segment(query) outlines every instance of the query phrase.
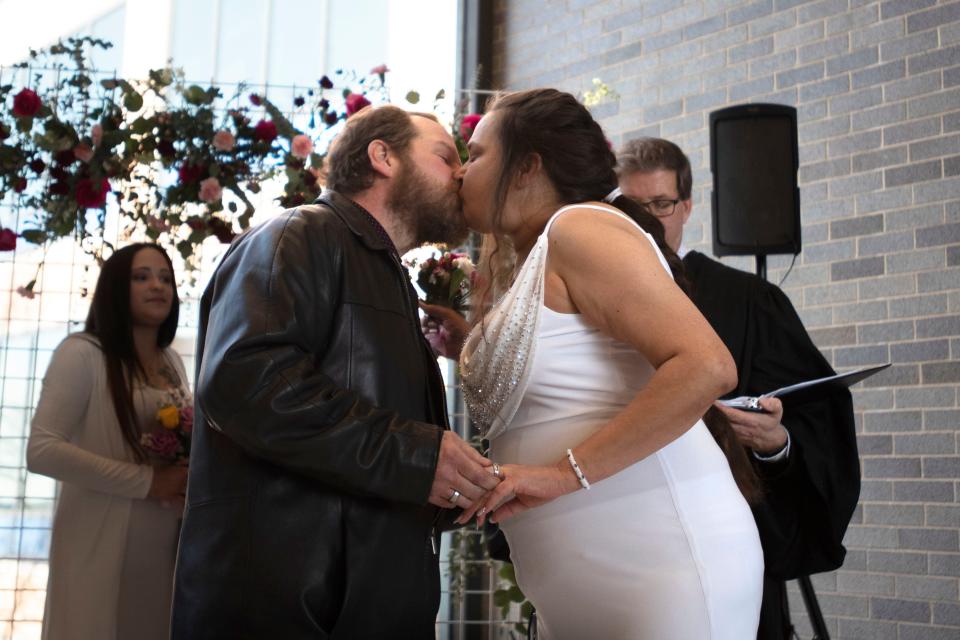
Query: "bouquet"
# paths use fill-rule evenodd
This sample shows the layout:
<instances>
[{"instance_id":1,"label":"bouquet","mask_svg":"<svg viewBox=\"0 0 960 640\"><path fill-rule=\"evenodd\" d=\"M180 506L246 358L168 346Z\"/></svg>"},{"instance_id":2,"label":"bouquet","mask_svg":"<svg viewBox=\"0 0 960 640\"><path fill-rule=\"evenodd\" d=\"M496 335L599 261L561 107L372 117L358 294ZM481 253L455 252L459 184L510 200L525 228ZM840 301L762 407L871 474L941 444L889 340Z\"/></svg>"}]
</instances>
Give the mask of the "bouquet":
<instances>
[{"instance_id":1,"label":"bouquet","mask_svg":"<svg viewBox=\"0 0 960 640\"><path fill-rule=\"evenodd\" d=\"M448 307L463 315L467 307L466 301L479 275L467 253L443 252L439 258L431 257L419 263L415 261L408 262L408 267L417 268L416 283L424 293L426 303Z\"/></svg>"},{"instance_id":2,"label":"bouquet","mask_svg":"<svg viewBox=\"0 0 960 640\"><path fill-rule=\"evenodd\" d=\"M189 459L193 422L193 407L189 405L181 406L174 404L168 404L157 411L156 418L162 429L145 433L141 436L140 444L147 451L169 460L174 464L184 462Z\"/></svg>"}]
</instances>

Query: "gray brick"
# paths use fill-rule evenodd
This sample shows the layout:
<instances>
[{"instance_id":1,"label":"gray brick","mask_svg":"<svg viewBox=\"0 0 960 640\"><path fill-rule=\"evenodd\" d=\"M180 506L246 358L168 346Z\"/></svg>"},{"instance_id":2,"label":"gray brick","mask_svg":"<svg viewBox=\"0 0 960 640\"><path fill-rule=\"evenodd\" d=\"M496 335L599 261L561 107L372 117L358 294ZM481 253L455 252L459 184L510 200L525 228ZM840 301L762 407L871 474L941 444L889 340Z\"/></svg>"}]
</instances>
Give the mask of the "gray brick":
<instances>
[{"instance_id":1,"label":"gray brick","mask_svg":"<svg viewBox=\"0 0 960 640\"><path fill-rule=\"evenodd\" d=\"M724 29L726 20L723 14L711 17L691 24L683 28L683 36L687 39L695 39L703 36Z\"/></svg>"},{"instance_id":2,"label":"gray brick","mask_svg":"<svg viewBox=\"0 0 960 640\"><path fill-rule=\"evenodd\" d=\"M890 146L899 143L932 136L940 133L940 118L933 117L888 127L883 128L883 145Z\"/></svg>"},{"instance_id":3,"label":"gray brick","mask_svg":"<svg viewBox=\"0 0 960 640\"><path fill-rule=\"evenodd\" d=\"M800 93L799 97L801 102L806 102L837 95L845 93L849 91L850 85L849 77L846 75L840 76L800 86Z\"/></svg>"},{"instance_id":4,"label":"gray brick","mask_svg":"<svg viewBox=\"0 0 960 640\"><path fill-rule=\"evenodd\" d=\"M798 135L800 140L805 143L823 139L833 138L839 135L849 132L851 120L849 115L843 115L833 118L826 119L803 124L799 126Z\"/></svg>"},{"instance_id":5,"label":"gray brick","mask_svg":"<svg viewBox=\"0 0 960 640\"><path fill-rule=\"evenodd\" d=\"M929 603L916 601L875 597L870 600L870 617L874 619L880 619L913 622L929 622L931 618L931 608Z\"/></svg>"},{"instance_id":6,"label":"gray brick","mask_svg":"<svg viewBox=\"0 0 960 640\"><path fill-rule=\"evenodd\" d=\"M917 274L917 288L919 292L953 291L958 289L958 283L960 283L960 269L949 269L945 270L921 272Z\"/></svg>"},{"instance_id":7,"label":"gray brick","mask_svg":"<svg viewBox=\"0 0 960 640\"><path fill-rule=\"evenodd\" d=\"M864 505L864 522L870 524L895 525L922 525L924 521L924 506L920 505L876 504L870 503Z\"/></svg>"},{"instance_id":8,"label":"gray brick","mask_svg":"<svg viewBox=\"0 0 960 640\"><path fill-rule=\"evenodd\" d=\"M931 409L924 412L924 429L931 430L946 429L955 430L960 429L960 410L935 410Z\"/></svg>"},{"instance_id":9,"label":"gray brick","mask_svg":"<svg viewBox=\"0 0 960 640\"><path fill-rule=\"evenodd\" d=\"M940 138L913 143L909 145L909 155L911 161L917 161L937 157L945 156L956 152L960 147L960 135L949 135Z\"/></svg>"},{"instance_id":10,"label":"gray brick","mask_svg":"<svg viewBox=\"0 0 960 640\"><path fill-rule=\"evenodd\" d=\"M916 234L916 243L918 247L943 246L941 245L960 243L960 223L949 223L951 224L939 225L925 228L917 229Z\"/></svg>"},{"instance_id":11,"label":"gray brick","mask_svg":"<svg viewBox=\"0 0 960 640\"><path fill-rule=\"evenodd\" d=\"M886 187L892 187L929 180L940 179L942 176L942 164L939 159L920 163L916 163L901 167L884 170L884 183Z\"/></svg>"},{"instance_id":12,"label":"gray brick","mask_svg":"<svg viewBox=\"0 0 960 640\"><path fill-rule=\"evenodd\" d=\"M912 317L943 314L947 312L947 300L945 296L935 295L926 295L898 299L890 301L890 317ZM940 359L933 357L926 357L919 360ZM918 351L917 358L922 351ZM906 352L901 356L906 357ZM929 347L931 351L935 347ZM895 361L904 361L899 359Z\"/></svg>"},{"instance_id":13,"label":"gray brick","mask_svg":"<svg viewBox=\"0 0 960 640\"><path fill-rule=\"evenodd\" d=\"M917 387L913 388L907 387L898 388L895 390L896 406L903 408L918 408L951 407L955 406L956 396L955 387Z\"/></svg>"},{"instance_id":14,"label":"gray brick","mask_svg":"<svg viewBox=\"0 0 960 640\"><path fill-rule=\"evenodd\" d=\"M780 31L774 34L775 50L782 50L796 47L800 45L814 41L823 39L825 34L824 29L825 26L823 22L814 22L804 25L795 27L791 29Z\"/></svg>"},{"instance_id":15,"label":"gray brick","mask_svg":"<svg viewBox=\"0 0 960 640\"><path fill-rule=\"evenodd\" d=\"M920 431L923 427L923 414L919 411L885 411L877 413L869 412L863 414L863 430L869 433L895 433L903 431Z\"/></svg>"},{"instance_id":16,"label":"gray brick","mask_svg":"<svg viewBox=\"0 0 960 640\"><path fill-rule=\"evenodd\" d=\"M904 58L910 55L935 50L938 46L938 37L936 31L928 31L892 41L880 44L880 59L884 62L897 59Z\"/></svg>"},{"instance_id":17,"label":"gray brick","mask_svg":"<svg viewBox=\"0 0 960 640\"><path fill-rule=\"evenodd\" d=\"M887 166L901 164L907 161L907 146L904 145L896 147L884 148L879 150L855 155L852 158L852 168L854 172L866 171ZM905 111L905 107L901 103L900 108ZM856 119L856 113L853 118Z\"/></svg>"},{"instance_id":18,"label":"gray brick","mask_svg":"<svg viewBox=\"0 0 960 640\"><path fill-rule=\"evenodd\" d=\"M664 104L659 104L648 107L643 110L644 122L655 122L679 115L683 112L683 106L682 101L677 100Z\"/></svg>"},{"instance_id":19,"label":"gray brick","mask_svg":"<svg viewBox=\"0 0 960 640\"><path fill-rule=\"evenodd\" d=\"M727 11L727 24L731 26L744 23L750 23L761 17L768 16L772 10L772 3L768 0L763 0Z\"/></svg>"},{"instance_id":20,"label":"gray brick","mask_svg":"<svg viewBox=\"0 0 960 640\"><path fill-rule=\"evenodd\" d=\"M834 157L841 156L875 149L881 146L881 131L877 130L872 130L853 134L829 141L828 146L828 157Z\"/></svg>"},{"instance_id":21,"label":"gray brick","mask_svg":"<svg viewBox=\"0 0 960 640\"><path fill-rule=\"evenodd\" d=\"M932 384L956 382L960 382L960 361L944 362L926 363L922 365L922 378L924 384Z\"/></svg>"},{"instance_id":22,"label":"gray brick","mask_svg":"<svg viewBox=\"0 0 960 640\"><path fill-rule=\"evenodd\" d=\"M699 95L691 96L684 98L684 104L687 112L699 111L726 104L726 88L724 88Z\"/></svg>"},{"instance_id":23,"label":"gray brick","mask_svg":"<svg viewBox=\"0 0 960 640\"><path fill-rule=\"evenodd\" d=\"M857 436L857 447L861 456L882 455L888 455L893 453L893 445L892 436L888 435L864 435L862 434Z\"/></svg>"},{"instance_id":24,"label":"gray brick","mask_svg":"<svg viewBox=\"0 0 960 640\"><path fill-rule=\"evenodd\" d=\"M960 529L960 505L929 505L924 507L925 515L924 524L929 527L934 527L938 526L947 527L951 527Z\"/></svg>"},{"instance_id":25,"label":"gray brick","mask_svg":"<svg viewBox=\"0 0 960 640\"><path fill-rule=\"evenodd\" d=\"M773 15L750 21L748 26L751 39L781 31L786 28L793 26L796 22L796 16L795 12L784 11L786 12L779 12ZM728 24L731 24L730 17L728 13Z\"/></svg>"},{"instance_id":26,"label":"gray brick","mask_svg":"<svg viewBox=\"0 0 960 640\"><path fill-rule=\"evenodd\" d=\"M829 184L829 193L831 198L841 198L847 196L868 192L874 192L881 189L883 185L882 175L880 171L857 174L849 177L833 179Z\"/></svg>"},{"instance_id":27,"label":"gray brick","mask_svg":"<svg viewBox=\"0 0 960 640\"><path fill-rule=\"evenodd\" d=\"M881 87L872 87L844 95L835 97L830 99L830 113L836 115L869 108L881 104L883 100Z\"/></svg>"},{"instance_id":28,"label":"gray brick","mask_svg":"<svg viewBox=\"0 0 960 640\"><path fill-rule=\"evenodd\" d=\"M853 347L839 348L835 350L834 364L838 367L848 367L863 366L873 364L882 364L888 361L888 350L886 346L864 346L862 347Z\"/></svg>"},{"instance_id":29,"label":"gray brick","mask_svg":"<svg viewBox=\"0 0 960 640\"><path fill-rule=\"evenodd\" d=\"M864 15L854 27L850 29L851 43L851 49L857 49L869 45L878 44L902 37L905 32L904 21L897 20L885 21L877 23L879 16L870 10L876 7L867 6L864 10ZM850 14L854 16L859 15L860 9ZM828 22L828 33L831 26Z\"/></svg>"},{"instance_id":30,"label":"gray brick","mask_svg":"<svg viewBox=\"0 0 960 640\"><path fill-rule=\"evenodd\" d=\"M899 455L909 455L954 453L955 447L952 433L913 433L911 434L897 434L893 436L894 442L894 454Z\"/></svg>"},{"instance_id":31,"label":"gray brick","mask_svg":"<svg viewBox=\"0 0 960 640\"><path fill-rule=\"evenodd\" d=\"M894 483L894 500L898 502L934 502L949 503L954 502L954 492L953 483L948 481L928 481L898 480Z\"/></svg>"},{"instance_id":32,"label":"gray brick","mask_svg":"<svg viewBox=\"0 0 960 640\"><path fill-rule=\"evenodd\" d=\"M728 63L733 63L743 61L749 61L772 53L773 49L773 37L767 37L761 39L749 42L745 44L730 48L727 53L727 59Z\"/></svg>"},{"instance_id":33,"label":"gray brick","mask_svg":"<svg viewBox=\"0 0 960 640\"><path fill-rule=\"evenodd\" d=\"M642 47L642 42L635 42L611 50L606 52L604 59L606 66L611 65L636 58L641 55Z\"/></svg>"},{"instance_id":34,"label":"gray brick","mask_svg":"<svg viewBox=\"0 0 960 640\"><path fill-rule=\"evenodd\" d=\"M834 262L831 266L831 281L837 281L876 276L884 273L884 259L881 257L872 257L846 261Z\"/></svg>"},{"instance_id":35,"label":"gray brick","mask_svg":"<svg viewBox=\"0 0 960 640\"><path fill-rule=\"evenodd\" d=\"M956 640L956 629L916 624L899 623L899 640Z\"/></svg>"},{"instance_id":36,"label":"gray brick","mask_svg":"<svg viewBox=\"0 0 960 640\"><path fill-rule=\"evenodd\" d=\"M957 110L957 105L960 105L960 88L931 95L912 99L908 103L907 109L909 118L917 118L925 116L944 113Z\"/></svg>"},{"instance_id":37,"label":"gray brick","mask_svg":"<svg viewBox=\"0 0 960 640\"><path fill-rule=\"evenodd\" d=\"M837 574L837 587L839 591L846 593L870 595L895 595L895 580L893 576L880 575L871 573L846 571L841 570Z\"/></svg>"},{"instance_id":38,"label":"gray brick","mask_svg":"<svg viewBox=\"0 0 960 640\"><path fill-rule=\"evenodd\" d=\"M821 41L802 46L798 50L798 62L802 64L815 61L821 61L850 51L849 40L849 35L846 33L843 34Z\"/></svg>"},{"instance_id":39,"label":"gray brick","mask_svg":"<svg viewBox=\"0 0 960 640\"><path fill-rule=\"evenodd\" d=\"M867 301L846 305L841 305L834 308L834 322L838 323L881 320L888 318L887 307L887 301L883 300L876 300L872 301Z\"/></svg>"},{"instance_id":40,"label":"gray brick","mask_svg":"<svg viewBox=\"0 0 960 640\"><path fill-rule=\"evenodd\" d=\"M831 76L870 66L877 63L879 59L879 52L878 47L872 46L827 60L826 65L827 76Z\"/></svg>"},{"instance_id":41,"label":"gray brick","mask_svg":"<svg viewBox=\"0 0 960 640\"><path fill-rule=\"evenodd\" d=\"M841 220L837 220L830 222L830 238L837 239L871 234L882 232L884 227L883 216L878 214L863 216Z\"/></svg>"},{"instance_id":42,"label":"gray brick","mask_svg":"<svg viewBox=\"0 0 960 640\"><path fill-rule=\"evenodd\" d=\"M960 46L953 46L945 48L938 49L925 53L912 56L907 59L907 64L908 74L912 76L917 75L930 70L953 66L960 63ZM960 3L956 6L960 7Z\"/></svg>"},{"instance_id":43,"label":"gray brick","mask_svg":"<svg viewBox=\"0 0 960 640\"><path fill-rule=\"evenodd\" d=\"M943 84L945 88L960 85L960 67L956 67L944 70Z\"/></svg>"},{"instance_id":44,"label":"gray brick","mask_svg":"<svg viewBox=\"0 0 960 640\"><path fill-rule=\"evenodd\" d=\"M679 100L700 90L700 82L698 77L694 76L680 79L665 83L660 88L660 93L661 99L665 101L672 100ZM701 114L695 114L701 117Z\"/></svg>"},{"instance_id":45,"label":"gray brick","mask_svg":"<svg viewBox=\"0 0 960 640\"><path fill-rule=\"evenodd\" d=\"M884 85L884 96L886 101L890 102L927 94L941 90L941 72L931 72L919 76L907 78L903 80L892 82Z\"/></svg>"},{"instance_id":46,"label":"gray brick","mask_svg":"<svg viewBox=\"0 0 960 640\"><path fill-rule=\"evenodd\" d=\"M715 34L706 37L701 40L704 54L716 52L718 53L727 49L745 42L748 40L748 31L745 25L726 29Z\"/></svg>"},{"instance_id":47,"label":"gray brick","mask_svg":"<svg viewBox=\"0 0 960 640\"><path fill-rule=\"evenodd\" d=\"M917 293L915 279L912 275L900 276L888 276L871 279L863 280L858 283L859 291L859 299L864 300L886 297L894 297L913 294Z\"/></svg>"},{"instance_id":48,"label":"gray brick","mask_svg":"<svg viewBox=\"0 0 960 640\"><path fill-rule=\"evenodd\" d=\"M907 32L911 33L934 28L947 23L960 20L960 3L952 3L910 15L907 18Z\"/></svg>"},{"instance_id":49,"label":"gray brick","mask_svg":"<svg viewBox=\"0 0 960 640\"><path fill-rule=\"evenodd\" d=\"M825 178L842 176L850 174L850 161L848 157L801 166L799 172L799 179L801 183L805 183L824 179ZM806 234L804 234L804 240L807 241Z\"/></svg>"},{"instance_id":50,"label":"gray brick","mask_svg":"<svg viewBox=\"0 0 960 640\"><path fill-rule=\"evenodd\" d=\"M922 459L922 475L926 478L960 478L960 457L952 456L929 456Z\"/></svg>"},{"instance_id":51,"label":"gray brick","mask_svg":"<svg viewBox=\"0 0 960 640\"><path fill-rule=\"evenodd\" d=\"M843 544L848 547L876 549L898 549L898 541L897 530L889 527L878 527L851 525L847 530L843 540Z\"/></svg>"},{"instance_id":52,"label":"gray brick","mask_svg":"<svg viewBox=\"0 0 960 640\"><path fill-rule=\"evenodd\" d=\"M855 245L852 239L841 240L809 245L803 250L803 262L805 265L851 258L855 252Z\"/></svg>"},{"instance_id":53,"label":"gray brick","mask_svg":"<svg viewBox=\"0 0 960 640\"><path fill-rule=\"evenodd\" d=\"M863 480L861 483L860 500L863 502L876 501L888 501L892 500L892 481L888 481L882 480L878 481L872 480ZM850 562L849 549L847 557L844 567L848 569L860 568ZM866 568L865 562L861 568Z\"/></svg>"},{"instance_id":54,"label":"gray brick","mask_svg":"<svg viewBox=\"0 0 960 640\"><path fill-rule=\"evenodd\" d=\"M897 623L893 622L879 621L867 619L859 619L842 618L838 619L839 638L850 638L876 640L898 640ZM888 578L892 580L892 576L875 576L868 574L873 578Z\"/></svg>"},{"instance_id":55,"label":"gray brick","mask_svg":"<svg viewBox=\"0 0 960 640\"><path fill-rule=\"evenodd\" d=\"M680 118L671 119L660 124L663 136L669 139L675 138L678 134L689 131L698 129L704 127L704 114L700 112Z\"/></svg>"},{"instance_id":56,"label":"gray brick","mask_svg":"<svg viewBox=\"0 0 960 640\"><path fill-rule=\"evenodd\" d=\"M954 530L915 528L899 529L900 548L914 550L947 551L960 551L958 544L958 532ZM911 595L902 593L898 595ZM956 581L953 581L955 586L956 589Z\"/></svg>"},{"instance_id":57,"label":"gray brick","mask_svg":"<svg viewBox=\"0 0 960 640\"><path fill-rule=\"evenodd\" d=\"M858 111L852 114L851 121L851 127L853 131L868 129L903 121L906 115L906 106L901 102Z\"/></svg>"},{"instance_id":58,"label":"gray brick","mask_svg":"<svg viewBox=\"0 0 960 640\"><path fill-rule=\"evenodd\" d=\"M905 77L906 73L906 63L902 60L895 61L866 69L851 74L851 85L853 89L858 89L863 87L879 85Z\"/></svg>"},{"instance_id":59,"label":"gray brick","mask_svg":"<svg viewBox=\"0 0 960 640\"><path fill-rule=\"evenodd\" d=\"M921 478L920 458L883 458L867 457L862 460L862 473L864 478L881 478L885 479L898 478Z\"/></svg>"},{"instance_id":60,"label":"gray brick","mask_svg":"<svg viewBox=\"0 0 960 640\"><path fill-rule=\"evenodd\" d=\"M904 574L916 574L921 575L926 573L927 561L927 555L919 553L895 552L875 550L867 551L867 567L869 571L884 572Z\"/></svg>"},{"instance_id":61,"label":"gray brick","mask_svg":"<svg viewBox=\"0 0 960 640\"><path fill-rule=\"evenodd\" d=\"M803 5L798 8L797 14L798 22L802 23L817 19L835 15L847 11L849 5L848 0L823 0L810 4Z\"/></svg>"},{"instance_id":62,"label":"gray brick","mask_svg":"<svg viewBox=\"0 0 960 640\"><path fill-rule=\"evenodd\" d=\"M930 575L953 576L955 577L960 576L960 554L952 553L930 553L928 556L928 572Z\"/></svg>"},{"instance_id":63,"label":"gray brick","mask_svg":"<svg viewBox=\"0 0 960 640\"><path fill-rule=\"evenodd\" d=\"M915 385L919 384L920 378L918 367L916 365L904 364L896 364L883 371L863 382L864 387L889 387L896 386Z\"/></svg>"},{"instance_id":64,"label":"gray brick","mask_svg":"<svg viewBox=\"0 0 960 640\"><path fill-rule=\"evenodd\" d=\"M828 327L809 330L808 333L812 341L821 349L828 346L845 345L855 344L857 336L857 327L853 325L836 327Z\"/></svg>"},{"instance_id":65,"label":"gray brick","mask_svg":"<svg viewBox=\"0 0 960 640\"><path fill-rule=\"evenodd\" d=\"M960 155L943 159L944 167L944 177L950 177L960 175Z\"/></svg>"},{"instance_id":66,"label":"gray brick","mask_svg":"<svg viewBox=\"0 0 960 640\"><path fill-rule=\"evenodd\" d=\"M767 77L733 85L729 89L729 98L731 102L740 102L772 90L774 85L774 79L772 75Z\"/></svg>"},{"instance_id":67,"label":"gray brick","mask_svg":"<svg viewBox=\"0 0 960 640\"><path fill-rule=\"evenodd\" d=\"M901 273L914 272L940 268L944 267L944 252L940 249L931 249L933 250L913 251L904 253L894 254L886 256L886 273ZM922 289L918 282L918 288Z\"/></svg>"},{"instance_id":68,"label":"gray brick","mask_svg":"<svg viewBox=\"0 0 960 640\"><path fill-rule=\"evenodd\" d=\"M881 18L885 20L917 11L921 9L929 7L935 4L937 0L891 0L886 2L881 2Z\"/></svg>"},{"instance_id":69,"label":"gray brick","mask_svg":"<svg viewBox=\"0 0 960 640\"><path fill-rule=\"evenodd\" d=\"M914 196L915 202L920 203L934 202L960 198L960 178L953 177L929 183L914 186Z\"/></svg>"},{"instance_id":70,"label":"gray brick","mask_svg":"<svg viewBox=\"0 0 960 640\"><path fill-rule=\"evenodd\" d=\"M819 603L825 616L867 617L869 609L869 602L868 598L826 592L821 588L817 590ZM815 576L813 582L816 584L822 576Z\"/></svg>"},{"instance_id":71,"label":"gray brick","mask_svg":"<svg viewBox=\"0 0 960 640\"><path fill-rule=\"evenodd\" d=\"M795 67L787 71L783 71L776 74L776 84L777 88L785 88L821 79L824 75L824 66L822 62L817 62L799 67Z\"/></svg>"},{"instance_id":72,"label":"gray brick","mask_svg":"<svg viewBox=\"0 0 960 640\"><path fill-rule=\"evenodd\" d=\"M946 257L948 266L960 266L960 246L952 246L947 248L947 253Z\"/></svg>"},{"instance_id":73,"label":"gray brick","mask_svg":"<svg viewBox=\"0 0 960 640\"><path fill-rule=\"evenodd\" d=\"M858 254L862 256L885 254L896 251L906 251L914 248L914 234L909 231L895 231L858 238Z\"/></svg>"},{"instance_id":74,"label":"gray brick","mask_svg":"<svg viewBox=\"0 0 960 640\"><path fill-rule=\"evenodd\" d=\"M703 90L709 91L721 87L727 88L731 83L743 81L747 78L747 67L746 63L740 63L713 72L702 74Z\"/></svg>"},{"instance_id":75,"label":"gray brick","mask_svg":"<svg viewBox=\"0 0 960 640\"><path fill-rule=\"evenodd\" d=\"M643 40L644 53L651 53L677 44L682 42L683 36L682 30L676 30L651 36Z\"/></svg>"},{"instance_id":76,"label":"gray brick","mask_svg":"<svg viewBox=\"0 0 960 640\"><path fill-rule=\"evenodd\" d=\"M928 318L922 318L917 320L917 334L918 338L931 338L960 335L960 315L951 315Z\"/></svg>"},{"instance_id":77,"label":"gray brick","mask_svg":"<svg viewBox=\"0 0 960 640\"><path fill-rule=\"evenodd\" d=\"M943 222L943 206L938 204L924 206L896 211L892 211L885 214L885 226L888 230L893 229L911 229L921 227L933 226Z\"/></svg>"},{"instance_id":78,"label":"gray brick","mask_svg":"<svg viewBox=\"0 0 960 640\"><path fill-rule=\"evenodd\" d=\"M933 620L934 624L960 627L960 604L936 602L932 603L933 611Z\"/></svg>"}]
</instances>

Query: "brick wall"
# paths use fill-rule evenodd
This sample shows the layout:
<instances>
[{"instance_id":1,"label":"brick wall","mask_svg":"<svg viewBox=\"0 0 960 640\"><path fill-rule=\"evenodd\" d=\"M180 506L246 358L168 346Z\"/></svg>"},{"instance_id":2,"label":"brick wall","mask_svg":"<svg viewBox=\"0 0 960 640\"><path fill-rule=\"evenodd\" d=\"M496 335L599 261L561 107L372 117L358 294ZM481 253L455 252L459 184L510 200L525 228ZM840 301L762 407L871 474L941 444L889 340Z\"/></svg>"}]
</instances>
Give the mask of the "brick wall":
<instances>
[{"instance_id":1,"label":"brick wall","mask_svg":"<svg viewBox=\"0 0 960 640\"><path fill-rule=\"evenodd\" d=\"M689 245L710 253L709 111L744 102L773 102L797 106L799 115L800 172L804 248L784 286L825 356L839 369L889 361L895 366L854 391L863 478L862 498L846 538L849 553L844 568L813 580L833 638L960 638L960 546L960 459L958 455L960 359L960 2L850 0L727 2L608 0L499 0L496 4L494 77L499 88L517 89L548 85L582 94L600 77L620 98L593 108L615 145L641 134L672 138L690 155L694 168L695 211L685 235ZM789 264L789 255L770 258L770 280L779 281ZM805 633L810 636L796 589L790 602ZM729 262L752 271L752 260L741 258Z\"/></svg>"}]
</instances>

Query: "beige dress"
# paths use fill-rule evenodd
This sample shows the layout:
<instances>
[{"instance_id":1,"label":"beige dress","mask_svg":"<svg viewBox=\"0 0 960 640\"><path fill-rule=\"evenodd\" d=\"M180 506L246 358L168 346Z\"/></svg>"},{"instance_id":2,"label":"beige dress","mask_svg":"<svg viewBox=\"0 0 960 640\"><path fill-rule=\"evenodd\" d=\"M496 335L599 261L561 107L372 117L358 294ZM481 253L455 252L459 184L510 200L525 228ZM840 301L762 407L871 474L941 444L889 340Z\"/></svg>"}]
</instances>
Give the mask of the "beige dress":
<instances>
[{"instance_id":1,"label":"beige dress","mask_svg":"<svg viewBox=\"0 0 960 640\"><path fill-rule=\"evenodd\" d=\"M39 402L33 418L27 452L27 469L60 480L59 493L52 530L43 636L44 640L74 640L167 637L171 580L176 539L176 512L160 516L154 509L162 508L146 498L154 476L151 465L135 463L122 437L109 392L106 369L97 339L81 332L68 337L56 348L46 373ZM132 636L126 618L119 615L122 601L124 608L133 601L141 608L132 611L140 622ZM179 356L168 348L164 354L175 367L182 383L188 379ZM151 413L141 411L145 421L157 412L145 394L138 402L137 408L152 406ZM146 528L153 532L143 539L136 533Z\"/></svg>"}]
</instances>

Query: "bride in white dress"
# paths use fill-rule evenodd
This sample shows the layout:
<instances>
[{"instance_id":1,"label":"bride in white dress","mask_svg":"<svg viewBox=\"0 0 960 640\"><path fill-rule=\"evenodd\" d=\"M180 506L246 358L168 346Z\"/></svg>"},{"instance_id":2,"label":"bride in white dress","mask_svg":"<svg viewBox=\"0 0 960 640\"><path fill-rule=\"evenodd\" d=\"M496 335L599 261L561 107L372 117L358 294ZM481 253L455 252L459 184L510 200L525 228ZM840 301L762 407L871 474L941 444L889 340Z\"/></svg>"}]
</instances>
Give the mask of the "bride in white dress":
<instances>
[{"instance_id":1,"label":"bride in white dress","mask_svg":"<svg viewBox=\"0 0 960 640\"><path fill-rule=\"evenodd\" d=\"M571 95L552 90L535 90L502 97L478 125L469 143L470 159L463 170L464 211L472 228L499 238L492 262L516 254L514 276L507 272L508 288L468 336L461 358L465 394L472 416L491 441L490 455L503 482L460 517L499 521L509 543L519 585L538 611L541 638L620 638L744 640L755 637L761 598L762 554L754 521L724 455L700 419L713 400L735 386L736 374L730 354L672 278L670 266L654 239L619 209L647 222L638 205L613 192L612 206L597 201L616 188L615 159L598 124Z\"/></svg>"}]
</instances>

